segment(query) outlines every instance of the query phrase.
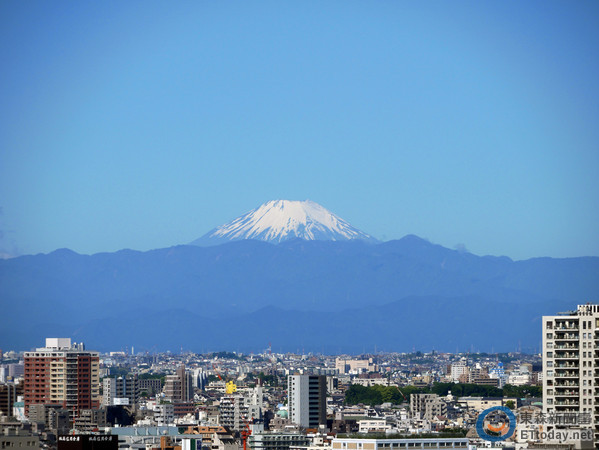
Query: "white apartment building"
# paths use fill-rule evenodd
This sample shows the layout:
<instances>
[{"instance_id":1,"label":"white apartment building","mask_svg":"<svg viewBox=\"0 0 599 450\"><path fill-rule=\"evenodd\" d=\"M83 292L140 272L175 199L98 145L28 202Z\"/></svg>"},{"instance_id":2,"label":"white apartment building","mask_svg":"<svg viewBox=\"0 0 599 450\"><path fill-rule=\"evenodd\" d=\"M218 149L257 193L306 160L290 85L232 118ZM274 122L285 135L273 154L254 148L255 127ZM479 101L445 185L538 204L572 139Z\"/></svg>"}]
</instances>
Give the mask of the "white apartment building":
<instances>
[{"instance_id":1,"label":"white apartment building","mask_svg":"<svg viewBox=\"0 0 599 450\"><path fill-rule=\"evenodd\" d=\"M554 423L546 425L547 432L565 430L592 430L596 441L599 437L599 305L595 304L578 305L577 311L551 316L544 316L542 325L543 371L543 413L547 416L555 416Z\"/></svg>"},{"instance_id":2,"label":"white apartment building","mask_svg":"<svg viewBox=\"0 0 599 450\"><path fill-rule=\"evenodd\" d=\"M460 376L468 373L468 365L466 360L461 360L461 361L453 363L451 366L450 372L450 376L452 381L457 383L459 380Z\"/></svg>"},{"instance_id":3,"label":"white apartment building","mask_svg":"<svg viewBox=\"0 0 599 450\"><path fill-rule=\"evenodd\" d=\"M248 408L242 395L238 394L232 394L221 397L219 408L219 425L228 427L232 430L239 431L243 429L248 419Z\"/></svg>"}]
</instances>

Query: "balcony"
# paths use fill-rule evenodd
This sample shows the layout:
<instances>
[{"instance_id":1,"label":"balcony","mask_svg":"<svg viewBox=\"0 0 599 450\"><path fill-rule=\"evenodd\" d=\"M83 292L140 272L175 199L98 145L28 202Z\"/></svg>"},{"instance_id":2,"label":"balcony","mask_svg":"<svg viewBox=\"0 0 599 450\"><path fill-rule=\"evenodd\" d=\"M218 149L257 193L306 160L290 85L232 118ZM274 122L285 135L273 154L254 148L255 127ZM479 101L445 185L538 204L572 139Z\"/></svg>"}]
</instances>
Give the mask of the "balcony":
<instances>
[{"instance_id":1,"label":"balcony","mask_svg":"<svg viewBox=\"0 0 599 450\"><path fill-rule=\"evenodd\" d=\"M579 383L578 382L570 381L559 381L561 382L556 382L555 387L579 387Z\"/></svg>"},{"instance_id":2,"label":"balcony","mask_svg":"<svg viewBox=\"0 0 599 450\"><path fill-rule=\"evenodd\" d=\"M561 351L559 352L555 352L555 359L579 359L579 353L577 352L567 352Z\"/></svg>"},{"instance_id":3,"label":"balcony","mask_svg":"<svg viewBox=\"0 0 599 450\"><path fill-rule=\"evenodd\" d=\"M566 400L558 401L556 400L554 404L557 406L579 406L579 402L576 400Z\"/></svg>"},{"instance_id":4,"label":"balcony","mask_svg":"<svg viewBox=\"0 0 599 450\"><path fill-rule=\"evenodd\" d=\"M578 371L571 371L557 370L556 373L556 377L567 378L579 378L579 374Z\"/></svg>"},{"instance_id":5,"label":"balcony","mask_svg":"<svg viewBox=\"0 0 599 450\"><path fill-rule=\"evenodd\" d=\"M578 324L562 324L560 325L555 325L557 326L553 329L559 331L565 330L563 331L576 331L579 329Z\"/></svg>"},{"instance_id":6,"label":"balcony","mask_svg":"<svg viewBox=\"0 0 599 450\"><path fill-rule=\"evenodd\" d=\"M555 395L555 397L570 397L574 396L578 397L579 395L579 391L577 390L566 390L560 391L556 390Z\"/></svg>"},{"instance_id":7,"label":"balcony","mask_svg":"<svg viewBox=\"0 0 599 450\"><path fill-rule=\"evenodd\" d=\"M555 339L556 341L569 340L579 340L579 334L577 333L557 332L555 335Z\"/></svg>"}]
</instances>

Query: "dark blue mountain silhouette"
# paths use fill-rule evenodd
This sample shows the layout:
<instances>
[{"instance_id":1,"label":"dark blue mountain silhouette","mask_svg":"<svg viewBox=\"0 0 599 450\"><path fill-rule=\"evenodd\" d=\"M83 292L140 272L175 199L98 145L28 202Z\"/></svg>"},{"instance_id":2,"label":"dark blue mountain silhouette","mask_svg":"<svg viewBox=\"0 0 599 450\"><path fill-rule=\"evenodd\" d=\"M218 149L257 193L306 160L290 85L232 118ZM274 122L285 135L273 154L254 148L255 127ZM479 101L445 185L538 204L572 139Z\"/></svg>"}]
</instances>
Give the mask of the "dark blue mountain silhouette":
<instances>
[{"instance_id":1,"label":"dark blue mountain silhouette","mask_svg":"<svg viewBox=\"0 0 599 450\"><path fill-rule=\"evenodd\" d=\"M1 305L0 349L26 349L41 345L44 337L63 336L86 342L89 349L112 350L134 345L136 349L238 350L260 351L273 341L275 350L294 351L361 352L365 349L408 351L413 350L513 350L518 346L533 351L540 343L540 317L575 308L577 304L599 300L599 257L559 259L539 258L515 262L506 257L479 256L434 245L413 235L400 240L374 244L357 241L337 242L293 240L276 245L255 241L240 241L213 247L181 246L144 252L128 250L86 256L64 249L55 252L0 261L0 297Z\"/></svg>"}]
</instances>

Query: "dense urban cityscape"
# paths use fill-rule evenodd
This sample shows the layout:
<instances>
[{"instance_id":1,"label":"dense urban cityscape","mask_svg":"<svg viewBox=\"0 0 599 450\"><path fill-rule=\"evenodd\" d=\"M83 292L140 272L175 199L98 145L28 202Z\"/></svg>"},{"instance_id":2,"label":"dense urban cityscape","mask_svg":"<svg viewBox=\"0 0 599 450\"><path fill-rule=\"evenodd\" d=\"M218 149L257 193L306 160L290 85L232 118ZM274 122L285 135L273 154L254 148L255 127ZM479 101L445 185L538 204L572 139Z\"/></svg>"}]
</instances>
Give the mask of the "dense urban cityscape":
<instances>
[{"instance_id":1,"label":"dense urban cityscape","mask_svg":"<svg viewBox=\"0 0 599 450\"><path fill-rule=\"evenodd\" d=\"M163 448L222 450L293 450L416 448L473 448L490 445L511 448L553 448L555 444L577 449L593 443L593 434L599 432L593 400L596 394L593 383L598 371L596 341L599 328L599 305L586 304L572 312L543 318L543 355L515 353L392 353L357 355L277 354L269 346L260 354L242 354L226 351L208 354L181 353L139 354L132 350L98 353L69 338L47 338L44 346L27 352L7 351L0 353L0 448L89 448ZM495 443L477 429L477 420L484 411L500 407L512 412L517 422L517 430L499 429ZM492 415L484 423L492 437L494 424L508 421Z\"/></svg>"}]
</instances>

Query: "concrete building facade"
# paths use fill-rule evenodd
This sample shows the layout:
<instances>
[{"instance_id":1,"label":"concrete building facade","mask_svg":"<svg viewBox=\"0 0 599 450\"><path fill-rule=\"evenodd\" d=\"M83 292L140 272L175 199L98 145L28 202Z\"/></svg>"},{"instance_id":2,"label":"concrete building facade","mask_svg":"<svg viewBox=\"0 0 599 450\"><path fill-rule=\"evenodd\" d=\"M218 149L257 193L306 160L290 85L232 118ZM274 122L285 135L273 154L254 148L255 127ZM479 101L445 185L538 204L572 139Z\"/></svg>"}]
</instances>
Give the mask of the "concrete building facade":
<instances>
[{"instance_id":1,"label":"concrete building facade","mask_svg":"<svg viewBox=\"0 0 599 450\"><path fill-rule=\"evenodd\" d=\"M321 425L326 425L326 376L320 375L290 375L288 379L288 403L289 419L293 422L305 428L317 428Z\"/></svg>"},{"instance_id":2,"label":"concrete building facade","mask_svg":"<svg viewBox=\"0 0 599 450\"><path fill-rule=\"evenodd\" d=\"M59 405L68 410L72 419L78 416L81 409L99 408L99 353L86 351L82 344L71 345L71 340L67 338L48 338L46 342L46 347L40 348L33 352L26 352L24 356L24 391L25 411L27 415L32 404L46 404Z\"/></svg>"},{"instance_id":3,"label":"concrete building facade","mask_svg":"<svg viewBox=\"0 0 599 450\"><path fill-rule=\"evenodd\" d=\"M447 415L447 403L436 394L410 394L410 411L413 418L422 419L431 421L434 417L445 416Z\"/></svg>"},{"instance_id":4,"label":"concrete building facade","mask_svg":"<svg viewBox=\"0 0 599 450\"><path fill-rule=\"evenodd\" d=\"M596 442L599 438L599 305L595 304L578 305L578 310L553 316L544 316L542 321L543 399L543 414L554 417L553 423L546 425L546 431L585 430L592 430Z\"/></svg>"}]
</instances>

